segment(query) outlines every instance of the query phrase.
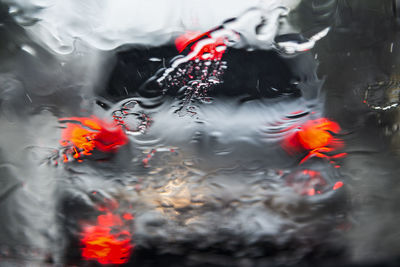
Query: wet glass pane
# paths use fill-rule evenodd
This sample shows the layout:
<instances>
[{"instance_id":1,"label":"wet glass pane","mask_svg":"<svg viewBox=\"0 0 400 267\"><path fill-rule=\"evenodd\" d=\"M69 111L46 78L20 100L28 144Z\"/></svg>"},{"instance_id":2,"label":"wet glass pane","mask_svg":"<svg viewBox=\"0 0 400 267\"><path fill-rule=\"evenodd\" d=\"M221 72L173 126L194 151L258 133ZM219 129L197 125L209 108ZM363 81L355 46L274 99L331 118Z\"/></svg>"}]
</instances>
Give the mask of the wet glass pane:
<instances>
[{"instance_id":1,"label":"wet glass pane","mask_svg":"<svg viewBox=\"0 0 400 267\"><path fill-rule=\"evenodd\" d=\"M400 0L264 0L258 1L108 0L66 1L44 0L2 0L0 6L0 266L13 266L398 266L400 253L399 209L400 117Z\"/></svg>"}]
</instances>

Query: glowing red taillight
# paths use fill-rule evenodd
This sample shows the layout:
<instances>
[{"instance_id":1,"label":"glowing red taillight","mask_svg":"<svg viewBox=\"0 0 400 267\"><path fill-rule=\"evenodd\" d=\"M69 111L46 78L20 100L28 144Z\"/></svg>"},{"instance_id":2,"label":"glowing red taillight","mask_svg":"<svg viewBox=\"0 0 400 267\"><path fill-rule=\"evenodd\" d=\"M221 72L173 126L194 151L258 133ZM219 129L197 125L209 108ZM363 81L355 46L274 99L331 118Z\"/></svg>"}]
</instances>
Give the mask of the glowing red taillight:
<instances>
[{"instance_id":1,"label":"glowing red taillight","mask_svg":"<svg viewBox=\"0 0 400 267\"><path fill-rule=\"evenodd\" d=\"M82 257L86 260L96 261L101 264L123 264L128 262L134 248L134 244L132 242L132 235L130 229L131 222L134 218L132 214L128 213L121 215L108 210L103 214L98 216L96 222L93 224L86 223L82 225L82 230L80 234L81 252ZM104 210L104 208L100 208L99 210Z\"/></svg>"},{"instance_id":2,"label":"glowing red taillight","mask_svg":"<svg viewBox=\"0 0 400 267\"><path fill-rule=\"evenodd\" d=\"M62 131L60 143L62 146L67 148L71 151L65 155L64 160L68 162L68 154L72 154L75 159L80 159L84 156L91 155L94 150L108 153L112 152L116 152L119 148L127 143L128 139L122 127L113 121L109 122L98 118L94 116L89 118L83 117L82 118L78 117L64 118L60 119L60 122L65 123L66 127Z\"/></svg>"}]
</instances>

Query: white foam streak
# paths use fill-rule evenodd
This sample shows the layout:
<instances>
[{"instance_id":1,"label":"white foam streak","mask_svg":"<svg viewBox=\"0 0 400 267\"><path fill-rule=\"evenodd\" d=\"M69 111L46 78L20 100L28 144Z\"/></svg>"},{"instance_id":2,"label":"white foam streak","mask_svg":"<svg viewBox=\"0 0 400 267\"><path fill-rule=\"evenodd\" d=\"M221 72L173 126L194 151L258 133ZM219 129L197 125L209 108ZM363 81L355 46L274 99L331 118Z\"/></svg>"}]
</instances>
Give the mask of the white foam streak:
<instances>
[{"instance_id":1,"label":"white foam streak","mask_svg":"<svg viewBox=\"0 0 400 267\"><path fill-rule=\"evenodd\" d=\"M25 21L28 19L39 21L26 27L31 37L59 53L65 54L73 51L74 41L78 39L83 41L96 48L104 50L110 50L122 45L133 43L137 44L158 45L170 41L173 36L186 30L194 30L205 31L221 23L225 20L239 15L252 6L261 6L270 10L282 5L295 6L298 0L274 1L261 2L253 0L249 1L227 0L214 1L210 0L195 0L191 1L177 0L166 1L162 0L150 0L146 1L130 0L87 0L83 1L77 0L64 1L60 0L42 0L20 1L12 1L12 7L22 10L24 12L13 12L17 19L22 14L21 20Z\"/></svg>"}]
</instances>

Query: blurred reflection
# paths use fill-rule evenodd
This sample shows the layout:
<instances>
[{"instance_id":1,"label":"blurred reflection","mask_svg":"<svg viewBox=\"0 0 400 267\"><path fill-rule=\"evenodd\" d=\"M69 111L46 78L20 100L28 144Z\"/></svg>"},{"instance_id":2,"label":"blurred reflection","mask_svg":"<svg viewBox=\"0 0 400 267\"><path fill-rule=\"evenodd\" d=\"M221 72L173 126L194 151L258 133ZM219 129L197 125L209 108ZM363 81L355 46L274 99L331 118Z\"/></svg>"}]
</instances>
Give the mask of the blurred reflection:
<instances>
[{"instance_id":1,"label":"blurred reflection","mask_svg":"<svg viewBox=\"0 0 400 267\"><path fill-rule=\"evenodd\" d=\"M0 58L0 118L2 133L0 140L1 188L0 193L0 256L7 266L36 264L41 265L95 266L108 264L132 266L314 266L392 262L399 254L398 211L399 87L398 0L356 0L192 1L87 1L7 1L0 2Z\"/></svg>"}]
</instances>

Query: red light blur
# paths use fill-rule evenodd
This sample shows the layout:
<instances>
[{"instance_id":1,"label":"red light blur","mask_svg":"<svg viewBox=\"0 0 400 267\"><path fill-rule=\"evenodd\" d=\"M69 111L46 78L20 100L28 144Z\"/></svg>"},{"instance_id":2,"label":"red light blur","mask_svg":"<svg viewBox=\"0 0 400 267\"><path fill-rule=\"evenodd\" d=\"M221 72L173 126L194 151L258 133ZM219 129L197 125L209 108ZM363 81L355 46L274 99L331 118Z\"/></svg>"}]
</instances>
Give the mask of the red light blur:
<instances>
[{"instance_id":1,"label":"red light blur","mask_svg":"<svg viewBox=\"0 0 400 267\"><path fill-rule=\"evenodd\" d=\"M199 31L186 31L185 33L179 36L175 39L175 45L176 47L180 54L189 44L190 44L197 40L203 36L209 34L207 33L203 33Z\"/></svg>"},{"instance_id":2,"label":"red light blur","mask_svg":"<svg viewBox=\"0 0 400 267\"><path fill-rule=\"evenodd\" d=\"M118 214L114 214L108 211L106 213L98 216L95 224L93 225L87 224L83 225L83 229L80 235L81 239L80 240L81 244L82 256L85 260L94 260L101 264L123 264L129 261L129 259L133 251L134 247L132 243L132 236L126 224L122 219L122 218L127 221L133 220L133 216L126 212L122 217Z\"/></svg>"},{"instance_id":3,"label":"red light blur","mask_svg":"<svg viewBox=\"0 0 400 267\"><path fill-rule=\"evenodd\" d=\"M122 128L113 121L109 122L98 118L94 116L89 118L83 117L78 117L64 118L60 119L60 122L66 123L66 127L62 131L60 144L65 147L70 148L70 154L72 154L74 158L79 160L84 156L91 155L94 150L110 153L111 152L115 152L122 146L128 142L128 138ZM68 161L68 155L64 154L64 161Z\"/></svg>"},{"instance_id":4,"label":"red light blur","mask_svg":"<svg viewBox=\"0 0 400 267\"><path fill-rule=\"evenodd\" d=\"M344 185L343 182L339 181L338 183L337 181L333 187L333 190L336 190L340 188Z\"/></svg>"},{"instance_id":5,"label":"red light blur","mask_svg":"<svg viewBox=\"0 0 400 267\"><path fill-rule=\"evenodd\" d=\"M181 52L187 48L191 44L193 44L191 48L190 54L190 60L194 60L196 59L203 60L220 60L226 49L226 46L224 40L226 39L223 37L219 37L215 38L211 36L210 32L203 33L196 31L188 31L181 35L175 40L175 44L178 51Z\"/></svg>"},{"instance_id":6,"label":"red light blur","mask_svg":"<svg viewBox=\"0 0 400 267\"><path fill-rule=\"evenodd\" d=\"M340 129L339 125L335 122L330 121L324 118L313 120L308 121L301 126L301 130L298 133L298 139L303 148L309 150L313 150L329 146L334 146L336 148L342 144L338 140L333 137L331 133L339 133Z\"/></svg>"},{"instance_id":7,"label":"red light blur","mask_svg":"<svg viewBox=\"0 0 400 267\"><path fill-rule=\"evenodd\" d=\"M129 213L124 213L123 216L124 219L127 220L133 220L133 215Z\"/></svg>"},{"instance_id":8,"label":"red light blur","mask_svg":"<svg viewBox=\"0 0 400 267\"><path fill-rule=\"evenodd\" d=\"M321 194L325 192L331 188L334 190L336 190L343 187L344 183L341 181L336 182L333 186L328 184L321 172L309 169L305 169L303 170L294 172L286 177L286 181L287 185L293 187L294 191L301 195L313 196L316 195Z\"/></svg>"},{"instance_id":9,"label":"red light blur","mask_svg":"<svg viewBox=\"0 0 400 267\"><path fill-rule=\"evenodd\" d=\"M290 135L283 141L282 145L285 150L291 154L301 153L308 150L308 154L301 160L300 164L301 164L313 157L316 157L330 159L335 159L343 157L347 155L346 153L342 153L333 155L332 156L327 154L343 147L343 141L333 136L333 134L338 134L341 130L340 126L336 123L325 118L318 118L320 119L310 120L298 126L293 126L290 128L297 128L296 132Z\"/></svg>"}]
</instances>

